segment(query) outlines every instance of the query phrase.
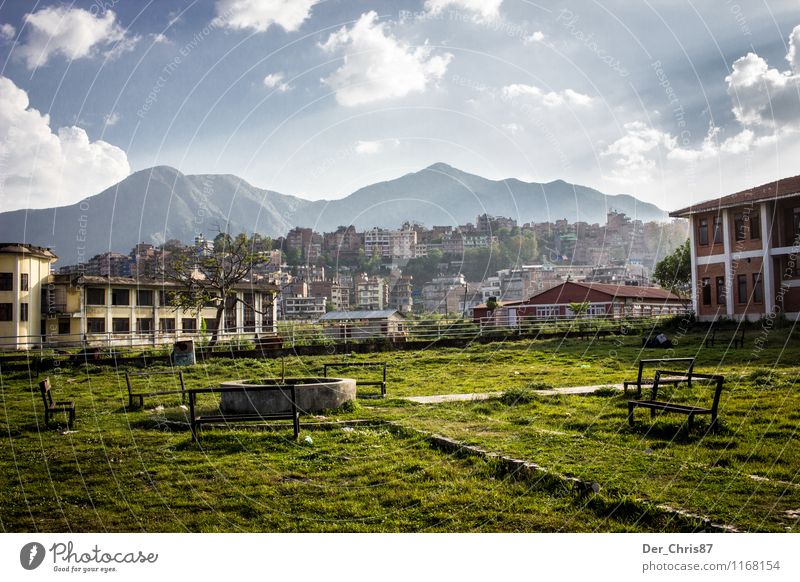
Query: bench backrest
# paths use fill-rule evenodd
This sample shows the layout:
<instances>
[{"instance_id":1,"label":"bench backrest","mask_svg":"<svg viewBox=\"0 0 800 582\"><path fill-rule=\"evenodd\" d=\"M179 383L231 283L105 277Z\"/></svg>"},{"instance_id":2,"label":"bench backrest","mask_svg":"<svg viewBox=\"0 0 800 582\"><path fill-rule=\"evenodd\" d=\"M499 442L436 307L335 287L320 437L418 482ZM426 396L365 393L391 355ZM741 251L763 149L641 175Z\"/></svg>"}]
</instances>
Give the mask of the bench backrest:
<instances>
[{"instance_id":1,"label":"bench backrest","mask_svg":"<svg viewBox=\"0 0 800 582\"><path fill-rule=\"evenodd\" d=\"M323 363L323 373L324 377L327 377L327 372L328 368L358 367L382 367L383 380L385 383L386 379L387 363L383 362L335 362L331 363Z\"/></svg>"},{"instance_id":2,"label":"bench backrest","mask_svg":"<svg viewBox=\"0 0 800 582\"><path fill-rule=\"evenodd\" d=\"M51 385L49 379L49 377L45 377L45 379L39 382L39 385L41 394L45 408L53 408L54 404L51 392Z\"/></svg>"},{"instance_id":3,"label":"bench backrest","mask_svg":"<svg viewBox=\"0 0 800 582\"><path fill-rule=\"evenodd\" d=\"M715 383L715 388L712 406L711 408L713 416L716 416L721 395L724 383L724 376L709 374L695 373L691 376L693 380L710 380ZM652 387L651 399L656 400L660 380L661 376L669 376L681 373L669 370L657 370L655 376L655 380Z\"/></svg>"},{"instance_id":4,"label":"bench backrest","mask_svg":"<svg viewBox=\"0 0 800 582\"><path fill-rule=\"evenodd\" d=\"M693 369L695 362L695 358L691 357L685 358L665 358L643 359L639 360L637 384L641 384L643 377L644 365L659 364L666 362L678 363L681 362L690 364L685 372L679 372L675 374L681 375L685 374L692 378Z\"/></svg>"},{"instance_id":5,"label":"bench backrest","mask_svg":"<svg viewBox=\"0 0 800 582\"><path fill-rule=\"evenodd\" d=\"M198 394L221 394L227 392L250 392L271 391L278 390L282 392L288 388L291 395L290 400L291 408L293 414L297 414L297 407L296 388L295 384L276 384L274 385L259 385L237 386L225 386L201 388L194 388L186 391L189 396L190 416L194 418L195 399Z\"/></svg>"}]
</instances>

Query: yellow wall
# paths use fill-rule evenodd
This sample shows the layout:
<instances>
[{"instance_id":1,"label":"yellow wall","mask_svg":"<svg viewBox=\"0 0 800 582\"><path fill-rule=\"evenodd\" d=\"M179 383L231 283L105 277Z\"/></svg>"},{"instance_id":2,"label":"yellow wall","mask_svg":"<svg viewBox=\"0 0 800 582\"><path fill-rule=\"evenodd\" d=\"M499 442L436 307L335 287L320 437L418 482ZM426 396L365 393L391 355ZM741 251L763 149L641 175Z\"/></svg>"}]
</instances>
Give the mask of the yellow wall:
<instances>
[{"instance_id":1,"label":"yellow wall","mask_svg":"<svg viewBox=\"0 0 800 582\"><path fill-rule=\"evenodd\" d=\"M0 272L13 273L13 289L9 291L0 291L0 303L13 303L12 321L0 322L0 348L7 348L26 349L39 343L41 336L41 300L42 286L49 275L50 265L50 260L28 254L0 253ZM19 304L28 303L28 322L19 321L20 311ZM21 274L29 274L28 291L22 291L20 286Z\"/></svg>"}]
</instances>

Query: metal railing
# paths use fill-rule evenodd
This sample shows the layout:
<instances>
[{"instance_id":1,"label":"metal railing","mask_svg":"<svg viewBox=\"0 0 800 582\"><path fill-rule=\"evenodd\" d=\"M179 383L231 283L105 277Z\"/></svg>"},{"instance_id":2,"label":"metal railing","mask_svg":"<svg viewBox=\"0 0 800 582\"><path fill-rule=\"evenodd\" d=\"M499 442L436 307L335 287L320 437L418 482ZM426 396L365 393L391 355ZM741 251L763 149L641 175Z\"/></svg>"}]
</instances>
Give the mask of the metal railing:
<instances>
[{"instance_id":1,"label":"metal railing","mask_svg":"<svg viewBox=\"0 0 800 582\"><path fill-rule=\"evenodd\" d=\"M611 314L575 316L536 316L494 317L477 320L462 318L437 317L409 318L397 321L387 320L375 320L328 323L285 321L276 321L275 332L254 332L252 327L227 328L219 333L216 349L255 349L262 340L266 344L277 341L285 348L314 345L345 345L355 342L386 340L407 342L452 339L473 339L512 336L537 336L542 334L577 333L584 335L619 332L622 327L633 331L652 329L665 319L681 316L684 312L653 315L629 315L622 317ZM50 336L45 339L40 336L0 337L0 351L28 349L43 353L54 353L92 348L111 349L117 348L142 349L170 348L172 343L182 340L194 340L201 350L209 344L211 332L156 331L119 333L109 332Z\"/></svg>"}]
</instances>

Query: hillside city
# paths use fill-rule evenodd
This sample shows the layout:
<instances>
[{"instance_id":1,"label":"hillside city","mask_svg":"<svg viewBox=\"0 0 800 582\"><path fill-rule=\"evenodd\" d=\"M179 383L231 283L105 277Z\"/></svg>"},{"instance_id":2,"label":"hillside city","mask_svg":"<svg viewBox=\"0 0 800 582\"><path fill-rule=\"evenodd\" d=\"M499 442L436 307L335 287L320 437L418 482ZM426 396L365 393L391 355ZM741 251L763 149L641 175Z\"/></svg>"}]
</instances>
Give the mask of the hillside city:
<instances>
[{"instance_id":1,"label":"hillside city","mask_svg":"<svg viewBox=\"0 0 800 582\"><path fill-rule=\"evenodd\" d=\"M610 210L605 225L563 221L519 224L512 218L482 214L472 224L426 227L417 223L405 223L399 228L358 231L352 226L341 226L333 232L318 233L311 229L298 227L275 239L254 235L253 250L269 258L253 270L252 280L278 285L277 316L278 320L315 321L330 311L365 310L395 310L403 314L428 313L463 315L492 297L500 301L520 301L568 280L642 286L653 286L650 277L654 265L687 238L687 224L681 219L667 223L634 221L624 213ZM84 263L59 267L58 274L106 277L128 277L150 282L162 277L173 253L187 246L175 239L158 246L146 243L137 244L128 254L109 252L97 255ZM193 243L199 252L211 252L215 242L199 232Z\"/></svg>"}]
</instances>

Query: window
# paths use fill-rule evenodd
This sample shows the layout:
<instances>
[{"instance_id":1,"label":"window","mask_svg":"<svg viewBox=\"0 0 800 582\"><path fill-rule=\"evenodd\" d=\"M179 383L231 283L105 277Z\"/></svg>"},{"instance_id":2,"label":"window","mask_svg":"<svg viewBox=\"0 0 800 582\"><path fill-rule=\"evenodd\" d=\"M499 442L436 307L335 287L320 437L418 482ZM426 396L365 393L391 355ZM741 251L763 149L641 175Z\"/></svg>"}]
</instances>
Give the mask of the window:
<instances>
[{"instance_id":1,"label":"window","mask_svg":"<svg viewBox=\"0 0 800 582\"><path fill-rule=\"evenodd\" d=\"M710 278L703 278L702 281L702 297L703 305L711 306L712 302L712 296L711 289Z\"/></svg>"},{"instance_id":2,"label":"window","mask_svg":"<svg viewBox=\"0 0 800 582\"><path fill-rule=\"evenodd\" d=\"M70 318L58 318L58 335L66 335L70 333Z\"/></svg>"},{"instance_id":3,"label":"window","mask_svg":"<svg viewBox=\"0 0 800 582\"><path fill-rule=\"evenodd\" d=\"M536 315L539 317L546 317L557 316L559 310L558 306L542 306L536 308Z\"/></svg>"},{"instance_id":4,"label":"window","mask_svg":"<svg viewBox=\"0 0 800 582\"><path fill-rule=\"evenodd\" d=\"M172 305L175 297L175 292L171 291L159 290L159 306L167 306Z\"/></svg>"},{"instance_id":5,"label":"window","mask_svg":"<svg viewBox=\"0 0 800 582\"><path fill-rule=\"evenodd\" d=\"M86 288L86 305L105 305L105 289L101 288Z\"/></svg>"},{"instance_id":6,"label":"window","mask_svg":"<svg viewBox=\"0 0 800 582\"><path fill-rule=\"evenodd\" d=\"M756 304L763 304L763 284L762 280L761 273L753 273L753 302Z\"/></svg>"},{"instance_id":7,"label":"window","mask_svg":"<svg viewBox=\"0 0 800 582\"><path fill-rule=\"evenodd\" d=\"M723 229L722 220L720 216L716 216L714 219L714 241L713 239L714 244L723 244Z\"/></svg>"},{"instance_id":8,"label":"window","mask_svg":"<svg viewBox=\"0 0 800 582\"><path fill-rule=\"evenodd\" d=\"M716 277L716 296L718 305L722 305L726 303L725 278L723 277Z\"/></svg>"},{"instance_id":9,"label":"window","mask_svg":"<svg viewBox=\"0 0 800 582\"><path fill-rule=\"evenodd\" d=\"M800 231L800 207L794 207L792 213L792 230L791 235L794 240L796 240ZM790 244L794 245L794 242Z\"/></svg>"},{"instance_id":10,"label":"window","mask_svg":"<svg viewBox=\"0 0 800 582\"><path fill-rule=\"evenodd\" d=\"M737 286L738 304L748 304L747 283L747 275L741 274L737 276Z\"/></svg>"},{"instance_id":11,"label":"window","mask_svg":"<svg viewBox=\"0 0 800 582\"><path fill-rule=\"evenodd\" d=\"M87 318L87 329L89 333L105 333L105 318Z\"/></svg>"},{"instance_id":12,"label":"window","mask_svg":"<svg viewBox=\"0 0 800 582\"><path fill-rule=\"evenodd\" d=\"M735 241L744 241L746 232L745 231L745 226L746 221L744 213L736 213L734 216L734 221Z\"/></svg>"},{"instance_id":13,"label":"window","mask_svg":"<svg viewBox=\"0 0 800 582\"><path fill-rule=\"evenodd\" d=\"M130 320L127 318L112 318L112 333L126 333L130 332Z\"/></svg>"},{"instance_id":14,"label":"window","mask_svg":"<svg viewBox=\"0 0 800 582\"><path fill-rule=\"evenodd\" d=\"M205 325L208 332L213 332L217 327L215 318L204 318Z\"/></svg>"},{"instance_id":15,"label":"window","mask_svg":"<svg viewBox=\"0 0 800 582\"><path fill-rule=\"evenodd\" d=\"M176 330L176 322L175 318L159 318L159 325L160 331L170 333L174 333Z\"/></svg>"},{"instance_id":16,"label":"window","mask_svg":"<svg viewBox=\"0 0 800 582\"><path fill-rule=\"evenodd\" d=\"M12 321L13 311L13 307L12 303L0 303L0 321Z\"/></svg>"},{"instance_id":17,"label":"window","mask_svg":"<svg viewBox=\"0 0 800 582\"><path fill-rule=\"evenodd\" d=\"M13 290L13 273L0 273L0 291L9 291Z\"/></svg>"},{"instance_id":18,"label":"window","mask_svg":"<svg viewBox=\"0 0 800 582\"><path fill-rule=\"evenodd\" d=\"M749 217L750 233L750 240L756 240L761 239L761 224L759 210L754 210L756 211L751 212Z\"/></svg>"},{"instance_id":19,"label":"window","mask_svg":"<svg viewBox=\"0 0 800 582\"><path fill-rule=\"evenodd\" d=\"M137 332L142 333L151 333L154 331L153 324L153 318L137 318Z\"/></svg>"},{"instance_id":20,"label":"window","mask_svg":"<svg viewBox=\"0 0 800 582\"><path fill-rule=\"evenodd\" d=\"M709 240L708 233L708 220L703 218L699 220L699 231L698 236L700 245L708 245Z\"/></svg>"},{"instance_id":21,"label":"window","mask_svg":"<svg viewBox=\"0 0 800 582\"><path fill-rule=\"evenodd\" d=\"M154 295L153 290L137 290L136 295L136 304L139 306L153 306Z\"/></svg>"},{"instance_id":22,"label":"window","mask_svg":"<svg viewBox=\"0 0 800 582\"><path fill-rule=\"evenodd\" d=\"M127 289L112 289L111 296L111 304L115 306L123 306L130 305L130 291Z\"/></svg>"},{"instance_id":23,"label":"window","mask_svg":"<svg viewBox=\"0 0 800 582\"><path fill-rule=\"evenodd\" d=\"M20 290L23 291L28 291L29 289L29 274L23 272L20 276Z\"/></svg>"},{"instance_id":24,"label":"window","mask_svg":"<svg viewBox=\"0 0 800 582\"><path fill-rule=\"evenodd\" d=\"M20 311L19 318L20 322L27 322L29 319L29 303L20 303Z\"/></svg>"},{"instance_id":25,"label":"window","mask_svg":"<svg viewBox=\"0 0 800 582\"><path fill-rule=\"evenodd\" d=\"M181 323L181 328L183 332L193 333L197 331L197 323L196 319L192 318L182 318Z\"/></svg>"}]
</instances>

